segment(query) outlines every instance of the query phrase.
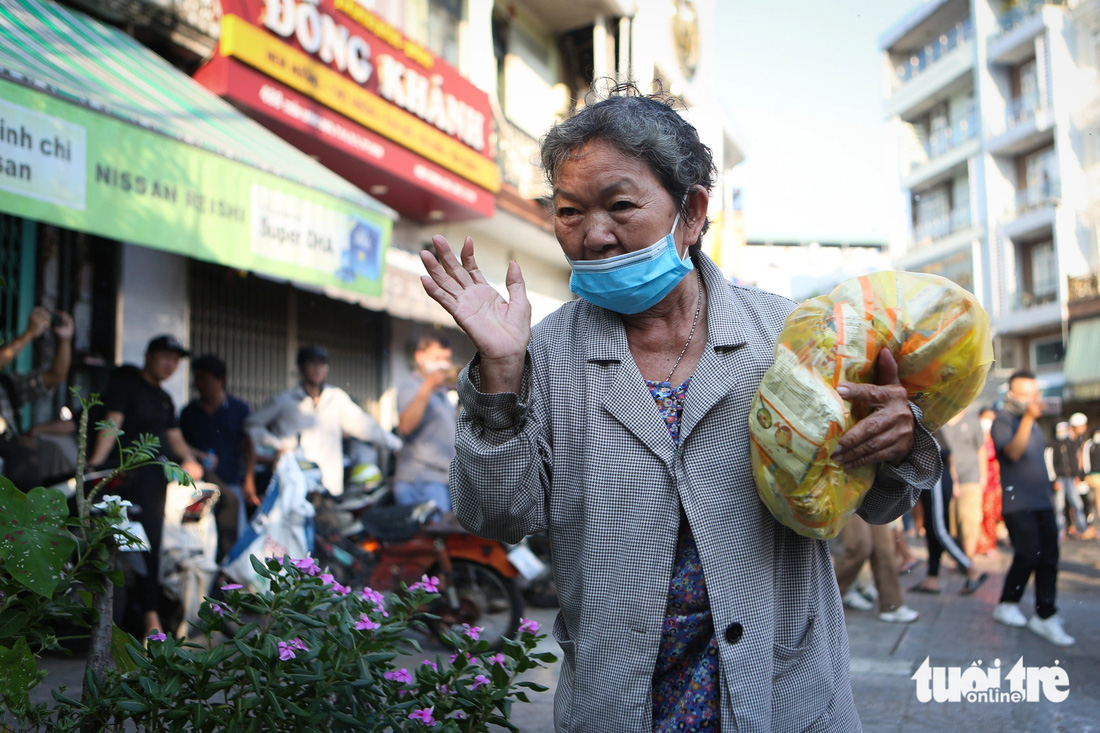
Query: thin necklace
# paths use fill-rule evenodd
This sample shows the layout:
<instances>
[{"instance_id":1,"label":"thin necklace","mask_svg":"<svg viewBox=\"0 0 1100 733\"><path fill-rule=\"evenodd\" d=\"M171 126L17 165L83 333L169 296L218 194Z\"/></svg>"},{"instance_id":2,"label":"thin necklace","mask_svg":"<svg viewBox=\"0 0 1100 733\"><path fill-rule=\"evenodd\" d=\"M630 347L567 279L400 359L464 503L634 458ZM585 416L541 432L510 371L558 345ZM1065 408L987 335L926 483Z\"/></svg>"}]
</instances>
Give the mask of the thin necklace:
<instances>
[{"instance_id":1,"label":"thin necklace","mask_svg":"<svg viewBox=\"0 0 1100 733\"><path fill-rule=\"evenodd\" d=\"M679 365L690 344L696 329L701 310L703 289L702 285L701 274L697 268L698 290L697 306L689 336L673 367L665 381L671 385L671 379Z\"/></svg>"}]
</instances>

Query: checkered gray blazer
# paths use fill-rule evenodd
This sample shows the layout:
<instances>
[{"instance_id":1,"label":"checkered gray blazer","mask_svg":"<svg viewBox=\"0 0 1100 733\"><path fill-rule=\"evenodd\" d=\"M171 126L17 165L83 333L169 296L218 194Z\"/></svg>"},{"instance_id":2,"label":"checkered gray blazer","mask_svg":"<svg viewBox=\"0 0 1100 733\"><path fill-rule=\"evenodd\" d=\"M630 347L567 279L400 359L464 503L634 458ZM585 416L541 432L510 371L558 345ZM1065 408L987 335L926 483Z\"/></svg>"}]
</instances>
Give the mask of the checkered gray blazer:
<instances>
[{"instance_id":1,"label":"checkered gray blazer","mask_svg":"<svg viewBox=\"0 0 1100 733\"><path fill-rule=\"evenodd\" d=\"M463 405L450 477L454 511L463 525L476 534L514 543L530 533L549 529L561 608L553 632L565 655L555 702L555 726L558 731L649 731L651 724L651 684L665 612L681 505L692 527L702 559L721 656L723 729L729 731L854 731L860 728L849 681L849 652L840 598L826 543L803 538L775 521L756 494L750 468L748 414L754 392L770 364L784 318L794 306L789 300L751 288L730 285L708 257L696 257L708 291L708 341L685 398L678 454L630 353L619 316L581 300L568 303L534 327L521 395L480 393L477 357L462 373L458 386ZM883 464L859 512L868 522L883 524L908 510L941 473L938 452L914 405L918 426L912 453L898 470Z\"/></svg>"}]
</instances>

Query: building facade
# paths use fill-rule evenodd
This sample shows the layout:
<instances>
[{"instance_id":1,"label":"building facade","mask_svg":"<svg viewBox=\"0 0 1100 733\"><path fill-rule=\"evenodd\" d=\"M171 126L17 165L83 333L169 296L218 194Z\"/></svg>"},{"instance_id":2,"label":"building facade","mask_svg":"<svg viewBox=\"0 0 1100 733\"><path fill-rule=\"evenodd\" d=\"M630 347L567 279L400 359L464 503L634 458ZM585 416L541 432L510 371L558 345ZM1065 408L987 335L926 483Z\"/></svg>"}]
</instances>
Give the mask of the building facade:
<instances>
[{"instance_id":1,"label":"building facade","mask_svg":"<svg viewBox=\"0 0 1100 733\"><path fill-rule=\"evenodd\" d=\"M1067 347L1074 348L1070 319L1083 282L1093 281L1100 265L1096 211L1096 140L1090 129L1097 86L1097 3L982 0L927 0L881 36L886 115L900 140L900 182L909 203L910 236L896 265L902 269L943 274L976 294L991 315L997 359L991 385L1015 369L1028 368L1040 374L1053 402L1075 400L1072 390L1062 388L1070 376L1064 368Z\"/></svg>"},{"instance_id":2,"label":"building facade","mask_svg":"<svg viewBox=\"0 0 1100 733\"><path fill-rule=\"evenodd\" d=\"M279 198L252 199L248 181L235 215L249 223L238 237L251 258L222 256L220 248L165 220L145 220L147 237L74 219L24 217L18 201L4 207L5 275L14 305L6 326L13 329L37 301L86 313L97 346L77 351L88 365L138 361L150 334L171 331L198 352L219 352L230 366L230 389L255 405L295 379L294 355L300 344L321 343L333 353L332 379L389 426L395 421L394 388L410 371L409 342L430 327L452 332L457 360L469 359L474 350L445 312L422 291L420 253L440 233L455 245L472 236L481 270L502 293L509 261L522 266L536 321L570 299L568 267L554 238L538 151L539 136L609 80L633 79L642 89L663 88L681 97L720 169L720 185L712 199L713 228L705 243L716 260L735 238L729 172L745 157L715 93L715 0L598 0L588 3L557 3L546 0L87 0L19 0L16 4L68 14L121 36L120 28L147 51L194 78L187 93L204 100L164 117L181 120L234 117L235 136L264 143L248 162L254 169L279 168L292 180L308 169L359 204L383 234L357 240L317 258L303 232L298 253L288 251L294 225L318 213L281 206ZM181 129L175 138L201 147L213 130ZM189 395L185 367L168 386L179 404ZM124 110L128 81L121 73L113 107ZM244 154L226 141L219 151L229 160ZM134 210L116 206L113 220L131 220ZM91 386L103 374L92 369Z\"/></svg>"}]
</instances>

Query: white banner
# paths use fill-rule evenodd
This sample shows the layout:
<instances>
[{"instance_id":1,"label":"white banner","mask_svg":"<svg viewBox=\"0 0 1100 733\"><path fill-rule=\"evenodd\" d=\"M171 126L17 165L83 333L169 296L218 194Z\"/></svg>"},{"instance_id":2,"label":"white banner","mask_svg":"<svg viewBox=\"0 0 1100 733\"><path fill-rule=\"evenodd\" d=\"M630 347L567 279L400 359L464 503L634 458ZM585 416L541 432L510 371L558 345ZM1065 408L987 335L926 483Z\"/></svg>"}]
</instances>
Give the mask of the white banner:
<instances>
[{"instance_id":1,"label":"white banner","mask_svg":"<svg viewBox=\"0 0 1100 733\"><path fill-rule=\"evenodd\" d=\"M83 126L0 99L0 189L19 195L80 210L85 209L86 179L86 132Z\"/></svg>"}]
</instances>

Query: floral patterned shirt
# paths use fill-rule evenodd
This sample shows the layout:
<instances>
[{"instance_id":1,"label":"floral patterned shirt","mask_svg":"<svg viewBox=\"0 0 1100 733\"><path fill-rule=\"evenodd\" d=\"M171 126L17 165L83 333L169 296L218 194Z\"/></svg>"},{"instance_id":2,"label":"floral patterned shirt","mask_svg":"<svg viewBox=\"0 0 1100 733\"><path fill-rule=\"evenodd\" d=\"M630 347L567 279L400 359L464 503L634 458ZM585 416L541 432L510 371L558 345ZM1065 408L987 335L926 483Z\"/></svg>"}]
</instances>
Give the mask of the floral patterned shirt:
<instances>
[{"instance_id":1,"label":"floral patterned shirt","mask_svg":"<svg viewBox=\"0 0 1100 733\"><path fill-rule=\"evenodd\" d=\"M720 730L720 698L719 653L701 561L690 525L681 509L680 526L664 624L653 681L653 731ZM645 381L665 422L674 443L678 445L681 412L690 379L673 389L670 382Z\"/></svg>"}]
</instances>

